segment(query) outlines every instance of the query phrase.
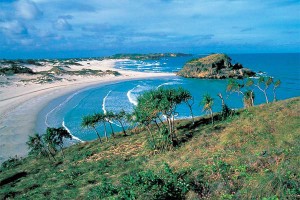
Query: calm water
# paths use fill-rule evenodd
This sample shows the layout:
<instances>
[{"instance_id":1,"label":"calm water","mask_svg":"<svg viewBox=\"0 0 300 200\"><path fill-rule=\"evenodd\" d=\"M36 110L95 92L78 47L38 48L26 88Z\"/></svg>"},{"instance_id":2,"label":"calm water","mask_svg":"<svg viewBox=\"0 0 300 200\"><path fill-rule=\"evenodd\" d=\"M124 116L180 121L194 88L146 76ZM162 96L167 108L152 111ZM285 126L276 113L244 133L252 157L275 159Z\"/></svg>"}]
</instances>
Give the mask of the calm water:
<instances>
[{"instance_id":1,"label":"calm water","mask_svg":"<svg viewBox=\"0 0 300 200\"><path fill-rule=\"evenodd\" d=\"M199 104L204 93L209 93L215 100L213 111L220 111L221 107L221 103L217 95L220 91L225 99L226 103L232 108L239 108L243 106L242 101L242 97L235 94L229 94L225 92L226 88L227 80L211 80L189 79L178 77L164 77L166 78L143 80L136 80L95 87L86 88L75 93L66 95L55 100L48 105L39 115L39 120L36 128L38 132L43 132L46 126L64 126L76 137L82 140L92 140L97 137L92 130L87 130L80 127L81 120L84 115L91 114L98 112L112 111L117 112L123 109L128 112L131 112L136 103L137 96L147 90L160 87L176 87L180 86L189 90L194 97L194 102L193 109L195 115L201 115L205 114ZM229 56L233 59L233 63L238 62L255 71L264 73L282 81L282 85L278 88L277 95L277 99L286 99L292 97L300 96L300 54L234 54ZM125 61L117 64L115 68L140 71L163 72L176 72L189 60L194 57L183 57L179 58L172 58L157 60L135 61ZM176 118L189 118L189 111L185 105L179 105L178 110L179 114ZM264 98L260 91L255 91L256 96L255 100L255 104L264 103ZM120 132L120 127L115 123L114 128ZM100 125L98 129L101 133L104 129ZM270 100L272 100L272 95L270 89Z\"/></svg>"}]
</instances>

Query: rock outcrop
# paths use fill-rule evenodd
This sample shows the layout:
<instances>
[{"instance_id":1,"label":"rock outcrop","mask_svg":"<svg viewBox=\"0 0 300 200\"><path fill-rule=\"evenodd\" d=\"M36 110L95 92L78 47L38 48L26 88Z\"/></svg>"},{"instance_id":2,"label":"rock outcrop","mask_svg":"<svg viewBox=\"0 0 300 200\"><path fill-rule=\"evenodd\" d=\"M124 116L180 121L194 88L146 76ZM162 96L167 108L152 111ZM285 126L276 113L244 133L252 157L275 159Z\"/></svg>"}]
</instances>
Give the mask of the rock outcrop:
<instances>
[{"instance_id":1,"label":"rock outcrop","mask_svg":"<svg viewBox=\"0 0 300 200\"><path fill-rule=\"evenodd\" d=\"M256 75L254 74L256 73L250 70L251 69L244 68L241 64L237 63L233 65L231 62L231 58L224 54L214 54L201 58L192 60L186 63L184 67L177 73L177 75L185 77L195 78L216 79L223 79L230 78L241 79L247 77Z\"/></svg>"}]
</instances>

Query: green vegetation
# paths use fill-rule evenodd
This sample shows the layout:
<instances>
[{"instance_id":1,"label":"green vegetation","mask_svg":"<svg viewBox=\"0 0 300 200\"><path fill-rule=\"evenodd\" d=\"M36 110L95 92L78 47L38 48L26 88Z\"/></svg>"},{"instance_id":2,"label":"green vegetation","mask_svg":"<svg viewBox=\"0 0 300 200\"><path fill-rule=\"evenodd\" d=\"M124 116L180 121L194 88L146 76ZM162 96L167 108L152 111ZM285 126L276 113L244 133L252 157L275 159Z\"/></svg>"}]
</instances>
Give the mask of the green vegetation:
<instances>
[{"instance_id":1,"label":"green vegetation","mask_svg":"<svg viewBox=\"0 0 300 200\"><path fill-rule=\"evenodd\" d=\"M100 70L84 69L76 71L69 71L64 68L68 68L65 66L64 67L58 66L53 66L49 71L44 71L39 73L41 74L48 75L50 74L61 75L67 74L65 75L87 75L102 76L111 74L115 76L119 76L120 74L119 72L111 70L108 70L104 71Z\"/></svg>"},{"instance_id":2,"label":"green vegetation","mask_svg":"<svg viewBox=\"0 0 300 200\"><path fill-rule=\"evenodd\" d=\"M214 123L213 114L212 108L214 100L209 94L205 94L203 97L201 104L203 105L203 110L209 112L209 113L211 117L212 124Z\"/></svg>"},{"instance_id":3,"label":"green vegetation","mask_svg":"<svg viewBox=\"0 0 300 200\"><path fill-rule=\"evenodd\" d=\"M211 55L201 58L197 59L193 59L185 64L183 68L177 73L177 75L189 78L198 78L219 79L223 79L230 78L241 79L246 77L250 77L255 75L255 72L243 67L241 64L237 63L233 65L231 62L231 58L229 57L225 54L211 54Z\"/></svg>"},{"instance_id":4,"label":"green vegetation","mask_svg":"<svg viewBox=\"0 0 300 200\"><path fill-rule=\"evenodd\" d=\"M176 135L178 144L170 150L157 152L148 146L149 135L146 129L139 127L127 131L127 138L121 132L113 138L100 144L96 141L76 144L64 150L65 158L59 150L53 155L56 160L40 155L37 160L34 154L21 160L17 159L12 159L1 168L0 177L0 198L29 199L43 199L47 198L56 199L197 199L201 198L218 199L299 199L300 191L299 161L300 141L299 111L300 97L288 100L252 107L239 111L223 120L221 114L214 114L214 125L210 123L210 117L195 118L195 122L188 120L174 121L174 131ZM161 137L160 132L154 123L148 126L153 130L153 137L157 139ZM40 152L40 138L36 139L37 149L36 153Z\"/></svg>"},{"instance_id":5,"label":"green vegetation","mask_svg":"<svg viewBox=\"0 0 300 200\"><path fill-rule=\"evenodd\" d=\"M239 81L234 79L229 79L226 90L229 92L235 92L242 95L243 99L244 106L245 108L250 107L254 105L254 100L255 96L253 87L257 87L264 95L265 97L266 103L269 103L267 92L271 85L273 85L273 91L272 89L273 95L273 99L274 103L277 99L276 98L276 89L280 86L281 82L280 80L274 80L274 78L270 77L266 77L260 76L257 80L249 78L245 79Z\"/></svg>"},{"instance_id":6,"label":"green vegetation","mask_svg":"<svg viewBox=\"0 0 300 200\"><path fill-rule=\"evenodd\" d=\"M157 60L162 58L173 57L180 57L191 56L191 54L177 53L151 53L149 54L116 54L112 56L111 56L107 58L114 59L123 59L140 60Z\"/></svg>"},{"instance_id":7,"label":"green vegetation","mask_svg":"<svg viewBox=\"0 0 300 200\"><path fill-rule=\"evenodd\" d=\"M27 82L46 83L52 82L58 80L62 80L57 76L64 75L73 75L77 76L84 75L101 76L110 75L119 76L120 74L119 72L111 70L101 71L103 70L81 69L83 70L74 71L68 70L69 65L82 66L78 61L82 61L82 59L77 59L55 60L38 60L29 59L27 60L0 60L0 75L8 76L23 73L30 74L42 75L34 79L30 79L22 80L20 81ZM27 67L27 65L38 66L42 66L46 63L50 63L54 66L50 70L46 71L37 72L33 72L33 70ZM101 60L100 58L96 60Z\"/></svg>"},{"instance_id":8,"label":"green vegetation","mask_svg":"<svg viewBox=\"0 0 300 200\"><path fill-rule=\"evenodd\" d=\"M34 73L30 68L24 67L14 65L11 67L6 67L0 68L0 75L7 75L5 76L11 75L25 73L30 74L34 74Z\"/></svg>"},{"instance_id":9,"label":"green vegetation","mask_svg":"<svg viewBox=\"0 0 300 200\"><path fill-rule=\"evenodd\" d=\"M29 136L29 138L27 142L27 144L30 150L29 155L32 155L46 157L50 160L50 156L56 161L55 156L57 152L58 146L61 150L61 152L64 157L63 148L63 140L64 138L68 139L72 139L72 138L69 132L62 127L59 128L47 128L46 133L42 136L37 133L36 132L33 136Z\"/></svg>"}]
</instances>

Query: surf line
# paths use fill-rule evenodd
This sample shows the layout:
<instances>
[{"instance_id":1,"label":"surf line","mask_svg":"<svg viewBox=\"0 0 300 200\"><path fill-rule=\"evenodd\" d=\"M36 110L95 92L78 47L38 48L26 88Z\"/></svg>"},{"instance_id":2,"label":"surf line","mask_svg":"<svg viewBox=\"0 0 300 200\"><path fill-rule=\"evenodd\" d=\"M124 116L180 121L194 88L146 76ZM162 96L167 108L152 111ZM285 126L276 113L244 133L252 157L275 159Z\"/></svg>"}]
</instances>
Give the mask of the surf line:
<instances>
[{"instance_id":1,"label":"surf line","mask_svg":"<svg viewBox=\"0 0 300 200\"><path fill-rule=\"evenodd\" d=\"M107 112L105 107L106 105L106 100L109 95L112 91L111 89L103 99L102 108L104 114L108 113Z\"/></svg>"},{"instance_id":2,"label":"surf line","mask_svg":"<svg viewBox=\"0 0 300 200\"><path fill-rule=\"evenodd\" d=\"M78 140L80 142L84 142L84 141L77 137L73 135L66 125L65 126L65 122L63 119L62 125L72 137L72 139Z\"/></svg>"},{"instance_id":3,"label":"surf line","mask_svg":"<svg viewBox=\"0 0 300 200\"><path fill-rule=\"evenodd\" d=\"M137 86L133 88L127 92L127 95L129 102L136 106L137 106L138 102L135 100L134 99L132 96L132 91L133 91L137 88L142 86L138 85Z\"/></svg>"}]
</instances>

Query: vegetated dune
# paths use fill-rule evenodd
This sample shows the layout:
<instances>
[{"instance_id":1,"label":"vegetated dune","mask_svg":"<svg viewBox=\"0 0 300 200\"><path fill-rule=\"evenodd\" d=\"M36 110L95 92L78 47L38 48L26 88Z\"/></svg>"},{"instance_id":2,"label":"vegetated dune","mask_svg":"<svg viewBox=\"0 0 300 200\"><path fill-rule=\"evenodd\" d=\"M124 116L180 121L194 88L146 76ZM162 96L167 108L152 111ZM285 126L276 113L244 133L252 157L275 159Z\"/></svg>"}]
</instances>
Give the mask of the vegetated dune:
<instances>
[{"instance_id":1,"label":"vegetated dune","mask_svg":"<svg viewBox=\"0 0 300 200\"><path fill-rule=\"evenodd\" d=\"M300 97L273 103L262 105L239 111L233 116L223 121L216 115L216 123L211 125L208 118L197 118L194 125L190 120L176 121L176 132L179 139L178 146L171 150L160 152L151 150L147 145L147 132L140 129L134 129L128 137L119 136L100 145L98 141L78 144L65 149L65 158L58 154L55 161L50 161L45 158L30 157L12 162L6 168L2 167L0 175L0 198L19 198L42 199L46 198L71 199L136 198L143 199L195 199L201 198L216 199L277 199L296 199L300 197L299 184L300 136L299 113Z\"/></svg>"}]
</instances>

